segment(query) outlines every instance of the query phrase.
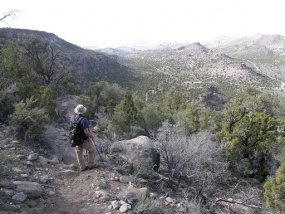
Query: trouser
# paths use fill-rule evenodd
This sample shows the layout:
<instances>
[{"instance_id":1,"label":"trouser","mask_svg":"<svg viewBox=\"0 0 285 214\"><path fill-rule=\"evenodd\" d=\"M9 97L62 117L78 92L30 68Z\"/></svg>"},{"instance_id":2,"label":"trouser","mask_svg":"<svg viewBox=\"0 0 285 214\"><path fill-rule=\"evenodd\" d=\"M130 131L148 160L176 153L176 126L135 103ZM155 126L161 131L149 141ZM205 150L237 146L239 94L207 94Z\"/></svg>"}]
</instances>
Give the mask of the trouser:
<instances>
[{"instance_id":1,"label":"trouser","mask_svg":"<svg viewBox=\"0 0 285 214\"><path fill-rule=\"evenodd\" d=\"M92 167L95 163L95 146L93 142L89 139L86 140L82 143L84 144L75 147L77 156L77 161L78 159L79 166L81 170L85 168L86 166L86 164L84 158L84 150L87 150L87 155L88 167Z\"/></svg>"}]
</instances>

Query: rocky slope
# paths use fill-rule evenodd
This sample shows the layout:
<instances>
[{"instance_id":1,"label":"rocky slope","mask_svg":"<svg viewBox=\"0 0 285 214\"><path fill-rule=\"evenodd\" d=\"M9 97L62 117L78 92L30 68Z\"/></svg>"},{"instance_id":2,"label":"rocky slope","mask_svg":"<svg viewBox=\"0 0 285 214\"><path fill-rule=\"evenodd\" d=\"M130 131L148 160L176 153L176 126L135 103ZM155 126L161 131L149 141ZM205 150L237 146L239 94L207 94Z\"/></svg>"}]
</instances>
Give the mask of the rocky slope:
<instances>
[{"instance_id":1,"label":"rocky slope","mask_svg":"<svg viewBox=\"0 0 285 214\"><path fill-rule=\"evenodd\" d=\"M262 73L248 60L238 58L234 55L228 54L222 50L216 49L212 50L199 43L192 43L194 44L162 46L156 49L131 51L129 52L121 51L100 50L109 54L116 55L118 61L125 66L130 68L141 77L141 83L138 83L137 88L145 94L150 92L157 93L172 88L187 90L195 89L200 90L204 90L210 86L214 86L220 89L237 88L245 87L249 85L260 88L265 87L269 89L276 87L280 87L281 82L273 79Z\"/></svg>"},{"instance_id":2,"label":"rocky slope","mask_svg":"<svg viewBox=\"0 0 285 214\"><path fill-rule=\"evenodd\" d=\"M0 42L5 48L13 39L17 39L24 35L32 35L40 37L50 42L51 45L59 56L60 63L64 68L76 78L79 87L83 89L89 86L89 82L107 81L111 83L116 83L124 87L129 86L133 82L135 78L133 73L126 67L120 64L113 58L99 52L82 48L76 45L70 43L62 39L51 33L40 31L22 29L4 28L0 28ZM121 78L125 76L128 76L128 78Z\"/></svg>"},{"instance_id":3,"label":"rocky slope","mask_svg":"<svg viewBox=\"0 0 285 214\"><path fill-rule=\"evenodd\" d=\"M254 66L256 70L274 79L284 81L285 65L285 61L284 57L285 53L285 41L284 36L280 35L266 35L258 34L250 37L232 38L226 38L210 42L206 45L212 49L218 51L220 51L224 53L247 62L249 65Z\"/></svg>"}]
</instances>

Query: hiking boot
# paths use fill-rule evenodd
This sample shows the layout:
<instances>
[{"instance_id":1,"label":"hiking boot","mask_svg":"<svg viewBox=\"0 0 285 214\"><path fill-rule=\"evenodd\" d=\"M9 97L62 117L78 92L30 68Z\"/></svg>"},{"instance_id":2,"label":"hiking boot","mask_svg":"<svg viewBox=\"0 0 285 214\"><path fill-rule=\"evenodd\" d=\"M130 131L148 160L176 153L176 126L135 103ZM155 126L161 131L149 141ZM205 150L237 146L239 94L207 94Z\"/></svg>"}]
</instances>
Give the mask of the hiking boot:
<instances>
[{"instance_id":1,"label":"hiking boot","mask_svg":"<svg viewBox=\"0 0 285 214\"><path fill-rule=\"evenodd\" d=\"M89 168L87 166L82 169L81 168L81 172L85 171Z\"/></svg>"}]
</instances>

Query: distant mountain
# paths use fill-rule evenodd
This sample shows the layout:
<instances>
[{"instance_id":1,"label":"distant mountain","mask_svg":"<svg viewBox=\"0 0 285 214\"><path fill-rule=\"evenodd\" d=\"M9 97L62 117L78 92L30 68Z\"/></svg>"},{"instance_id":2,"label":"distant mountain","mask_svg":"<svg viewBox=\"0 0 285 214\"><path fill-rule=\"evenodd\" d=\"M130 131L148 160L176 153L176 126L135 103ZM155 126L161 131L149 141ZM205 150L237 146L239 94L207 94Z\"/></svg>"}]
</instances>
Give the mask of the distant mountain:
<instances>
[{"instance_id":1,"label":"distant mountain","mask_svg":"<svg viewBox=\"0 0 285 214\"><path fill-rule=\"evenodd\" d=\"M224 53L217 48L211 49L197 42L198 43L184 44L181 46L174 44L162 45L156 49L131 51L132 52L124 52L112 50L112 55L117 55L117 59L119 63L134 70L142 80L141 84L137 84L137 90L143 93L154 94L162 92L170 88L179 88L182 90L206 90L208 87L213 86L226 90L229 88L239 88L248 86L252 86L260 88L269 88L280 87L281 81L274 80L260 72L254 65L246 60L240 59L234 55ZM109 54L111 53L105 50L99 50Z\"/></svg>"},{"instance_id":2,"label":"distant mountain","mask_svg":"<svg viewBox=\"0 0 285 214\"><path fill-rule=\"evenodd\" d=\"M137 91L139 94L151 96L159 95L172 88L188 91L205 91L212 86L222 90L227 91L232 88L240 88L250 86L265 90L278 90L285 85L282 81L285 81L285 60L284 56L285 44L284 37L279 35L256 35L252 37L243 37L234 39L225 37L210 43L202 44L198 42L187 44L182 44L166 43L151 49L139 49L125 47L117 48L109 48L93 50L81 48L62 39L51 33L21 29L1 28L0 35L5 36L7 43L23 34L31 34L39 36L51 42L57 49L61 56L61 63L78 81L83 90L88 86L90 82L96 82L104 80Z\"/></svg>"},{"instance_id":3,"label":"distant mountain","mask_svg":"<svg viewBox=\"0 0 285 214\"><path fill-rule=\"evenodd\" d=\"M4 28L0 28L0 32L1 38L5 39L7 45L13 40L24 34L29 35L35 35L47 40L55 47L56 51L60 54L61 62L65 69L71 73L77 80L82 89L86 88L90 82L107 81L118 84L124 87L128 87L132 84L135 79L135 77L131 70L118 63L114 57L108 56L104 53L92 50L82 48L78 46L68 42L62 39L51 33L40 31L22 29ZM125 78L126 75L129 78Z\"/></svg>"},{"instance_id":4,"label":"distant mountain","mask_svg":"<svg viewBox=\"0 0 285 214\"><path fill-rule=\"evenodd\" d=\"M244 61L254 68L259 72L264 74L274 79L285 81L285 41L284 36L280 35L266 35L258 34L250 37L242 37L234 39L221 40L220 42L216 41L209 42L209 43L205 45L215 51L222 52L226 54L236 58Z\"/></svg>"}]
</instances>

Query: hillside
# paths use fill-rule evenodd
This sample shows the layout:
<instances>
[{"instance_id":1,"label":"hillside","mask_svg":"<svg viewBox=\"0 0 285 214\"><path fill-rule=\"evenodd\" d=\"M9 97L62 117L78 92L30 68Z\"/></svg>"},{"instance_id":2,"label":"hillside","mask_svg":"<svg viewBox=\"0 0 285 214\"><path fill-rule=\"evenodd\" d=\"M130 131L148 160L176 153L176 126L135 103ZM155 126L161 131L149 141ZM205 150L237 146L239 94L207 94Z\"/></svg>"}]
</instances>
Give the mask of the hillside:
<instances>
[{"instance_id":1,"label":"hillside","mask_svg":"<svg viewBox=\"0 0 285 214\"><path fill-rule=\"evenodd\" d=\"M6 45L14 38L16 38L23 34L31 34L36 35L48 40L51 44L55 46L61 57L61 63L77 80L82 89L86 89L90 82L107 81L111 83L115 83L123 87L132 89L143 96L148 95L149 97L159 95L172 88L184 90L192 90L200 93L207 90L210 86L214 86L223 91L235 88L241 88L249 85L264 90L273 91L271 90L279 91L284 77L284 37L275 35L267 36L256 36L252 38L245 39L216 41L208 44L203 45L199 43L185 44L175 44L161 45L154 49L138 50L131 48L92 50L81 48L62 39L53 34L39 31L5 28L1 28L0 33Z\"/></svg>"},{"instance_id":2,"label":"hillside","mask_svg":"<svg viewBox=\"0 0 285 214\"><path fill-rule=\"evenodd\" d=\"M285 41L284 36L278 35L266 35L259 34L249 37L233 38L229 38L219 39L208 43L207 46L211 48L216 51L219 51L232 56L236 58L244 61L257 70L262 73L272 78L272 79L285 81L284 75L285 69L285 61L284 57L285 53Z\"/></svg>"},{"instance_id":3,"label":"hillside","mask_svg":"<svg viewBox=\"0 0 285 214\"><path fill-rule=\"evenodd\" d=\"M257 88L264 88L271 89L276 88L280 89L281 84L280 80L273 79L266 75L266 73L262 73L252 64L248 58L240 58L230 52L225 52L217 48L212 50L199 43L194 43L181 46L175 45L161 46L157 49L143 50L134 50L127 52L124 50L101 50L102 52L118 56L118 61L125 66L132 68L143 80L137 85L139 91L145 93L158 93L170 88L186 90L198 90L202 91L211 86L226 90L229 88L241 88L250 85Z\"/></svg>"},{"instance_id":4,"label":"hillside","mask_svg":"<svg viewBox=\"0 0 285 214\"><path fill-rule=\"evenodd\" d=\"M13 39L17 39L19 36L26 34L27 35L31 34L32 35L38 36L47 40L51 43L60 56L60 62L63 67L68 71L77 79L79 86L84 89L89 85L89 82L107 81L111 83L115 83L120 85L124 87L131 85L135 78L133 73L127 67L123 66L116 61L113 57L106 56L106 55L96 51L85 49L70 43L62 39L51 33L40 31L20 29L4 28L0 28L1 41L6 47ZM128 79L123 77L128 76Z\"/></svg>"}]
</instances>

